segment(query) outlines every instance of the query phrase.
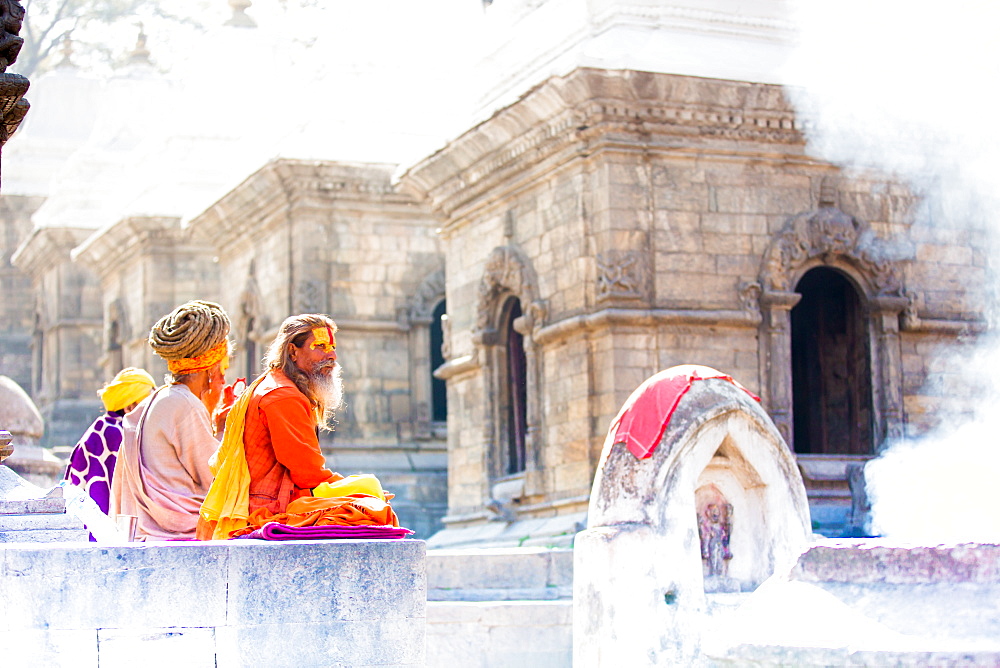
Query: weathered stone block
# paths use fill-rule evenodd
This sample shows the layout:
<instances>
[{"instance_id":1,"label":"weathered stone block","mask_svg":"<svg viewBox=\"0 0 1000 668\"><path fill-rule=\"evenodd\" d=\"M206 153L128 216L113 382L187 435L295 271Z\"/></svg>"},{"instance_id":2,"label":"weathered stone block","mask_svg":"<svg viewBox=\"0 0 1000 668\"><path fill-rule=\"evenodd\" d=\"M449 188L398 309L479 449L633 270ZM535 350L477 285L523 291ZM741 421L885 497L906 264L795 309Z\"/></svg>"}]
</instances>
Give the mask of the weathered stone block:
<instances>
[{"instance_id":1,"label":"weathered stone block","mask_svg":"<svg viewBox=\"0 0 1000 668\"><path fill-rule=\"evenodd\" d=\"M420 564L423 544L417 541L344 541L338 544L351 549L330 550L328 545L312 541L296 541L287 543L235 543L230 550L227 624L238 626L264 624L325 623L334 620L396 619L422 616L422 607L419 594L425 593L424 573ZM384 577L385 564L391 559L410 567L397 570L391 580ZM273 565L278 557L288 565L280 571L274 569ZM288 597L289 587L296 592L295 597ZM301 601L310 601L307 606L301 606ZM400 592L409 592L401 599Z\"/></svg>"},{"instance_id":2,"label":"weathered stone block","mask_svg":"<svg viewBox=\"0 0 1000 668\"><path fill-rule=\"evenodd\" d=\"M20 668L99 668L97 630L20 629L15 631L0 631L0 645L2 649L3 665Z\"/></svg>"},{"instance_id":3,"label":"weathered stone block","mask_svg":"<svg viewBox=\"0 0 1000 668\"><path fill-rule=\"evenodd\" d=\"M402 619L370 618L366 620L271 624L230 627L219 636L220 654L219 666L308 666L336 668L355 668L381 666L409 666L416 667L424 665L424 649L423 636L425 620L422 614L420 618Z\"/></svg>"},{"instance_id":4,"label":"weathered stone block","mask_svg":"<svg viewBox=\"0 0 1000 668\"><path fill-rule=\"evenodd\" d=\"M104 628L137 629L175 626L204 627L225 624L228 546L216 543L193 545L178 543L168 546L137 543L123 546L105 546L63 543L34 546L20 545L0 548L0 598L5 606L3 621L7 629L91 629ZM185 592L180 604L176 592ZM116 601L116 605L103 604L109 599Z\"/></svg>"},{"instance_id":5,"label":"weathered stone block","mask_svg":"<svg viewBox=\"0 0 1000 668\"><path fill-rule=\"evenodd\" d=\"M134 630L110 629L97 629L98 665L102 668L131 668L139 661L148 666L182 666L194 668L216 668L216 641L214 628L193 628L172 627L160 629L150 628Z\"/></svg>"}]
</instances>

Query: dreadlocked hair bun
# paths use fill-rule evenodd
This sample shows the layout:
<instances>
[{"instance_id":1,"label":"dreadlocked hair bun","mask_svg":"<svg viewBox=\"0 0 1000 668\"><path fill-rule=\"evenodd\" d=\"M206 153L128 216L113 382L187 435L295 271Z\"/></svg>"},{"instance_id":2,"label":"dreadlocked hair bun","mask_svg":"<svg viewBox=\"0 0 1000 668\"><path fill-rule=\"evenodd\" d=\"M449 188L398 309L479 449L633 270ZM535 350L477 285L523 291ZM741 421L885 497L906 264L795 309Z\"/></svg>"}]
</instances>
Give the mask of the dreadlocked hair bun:
<instances>
[{"instance_id":1,"label":"dreadlocked hair bun","mask_svg":"<svg viewBox=\"0 0 1000 668\"><path fill-rule=\"evenodd\" d=\"M150 345L157 354L167 360L195 357L204 353L220 343L228 336L231 326L229 318L220 305L207 301L195 300L183 304L167 315L161 318L151 329L148 340Z\"/></svg>"}]
</instances>

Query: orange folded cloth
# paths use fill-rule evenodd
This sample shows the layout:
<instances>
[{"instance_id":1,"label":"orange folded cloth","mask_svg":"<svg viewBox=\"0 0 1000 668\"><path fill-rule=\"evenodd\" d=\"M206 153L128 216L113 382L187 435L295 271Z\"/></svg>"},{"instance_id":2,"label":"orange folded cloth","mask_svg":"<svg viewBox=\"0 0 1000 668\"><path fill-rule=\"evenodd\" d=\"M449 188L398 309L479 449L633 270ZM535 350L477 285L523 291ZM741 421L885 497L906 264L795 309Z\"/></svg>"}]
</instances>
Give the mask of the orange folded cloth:
<instances>
[{"instance_id":1,"label":"orange folded cloth","mask_svg":"<svg viewBox=\"0 0 1000 668\"><path fill-rule=\"evenodd\" d=\"M293 527L339 525L344 526L373 525L399 527L398 519L391 507L387 502L373 496L364 494L353 494L348 496L326 498L312 497L303 497L290 502L285 513L273 514L265 508L259 508L250 514L247 527L233 532L229 537L233 538L244 535L261 528L270 521Z\"/></svg>"}]
</instances>

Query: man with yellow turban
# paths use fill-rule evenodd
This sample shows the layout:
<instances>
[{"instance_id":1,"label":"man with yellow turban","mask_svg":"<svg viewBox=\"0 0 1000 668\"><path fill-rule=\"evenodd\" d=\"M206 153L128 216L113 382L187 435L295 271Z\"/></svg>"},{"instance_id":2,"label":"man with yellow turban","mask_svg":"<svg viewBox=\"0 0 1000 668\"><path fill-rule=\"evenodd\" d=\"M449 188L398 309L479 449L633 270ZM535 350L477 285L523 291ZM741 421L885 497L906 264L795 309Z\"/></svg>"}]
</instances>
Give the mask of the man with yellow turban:
<instances>
[{"instance_id":1,"label":"man with yellow turban","mask_svg":"<svg viewBox=\"0 0 1000 668\"><path fill-rule=\"evenodd\" d=\"M193 301L180 306L157 322L150 331L149 344L158 355L167 361L168 381L124 418L125 435L112 485L111 513L137 516L136 535L144 540L194 538L199 509L213 480L208 461L217 448L225 422L226 406L217 412L223 392L230 351L230 320L218 303Z\"/></svg>"},{"instance_id":2,"label":"man with yellow turban","mask_svg":"<svg viewBox=\"0 0 1000 668\"><path fill-rule=\"evenodd\" d=\"M109 512L111 482L113 478L117 457L123 438L122 418L155 389L155 381L145 370L129 367L119 372L113 380L98 391L106 412L91 425L74 448L64 478L87 492L105 514Z\"/></svg>"}]
</instances>

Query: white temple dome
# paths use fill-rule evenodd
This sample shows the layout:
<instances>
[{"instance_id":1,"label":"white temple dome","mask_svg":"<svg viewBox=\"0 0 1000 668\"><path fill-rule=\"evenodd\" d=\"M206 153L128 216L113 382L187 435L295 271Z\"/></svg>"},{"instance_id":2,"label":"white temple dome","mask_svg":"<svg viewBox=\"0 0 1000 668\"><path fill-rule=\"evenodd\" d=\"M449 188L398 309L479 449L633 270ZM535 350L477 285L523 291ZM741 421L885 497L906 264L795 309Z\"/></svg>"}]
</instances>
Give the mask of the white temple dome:
<instances>
[{"instance_id":1,"label":"white temple dome","mask_svg":"<svg viewBox=\"0 0 1000 668\"><path fill-rule=\"evenodd\" d=\"M26 392L13 380L6 376L0 375L0 428L10 432L14 438L14 445L36 443L42 436L44 429L44 421L36 406Z\"/></svg>"}]
</instances>

